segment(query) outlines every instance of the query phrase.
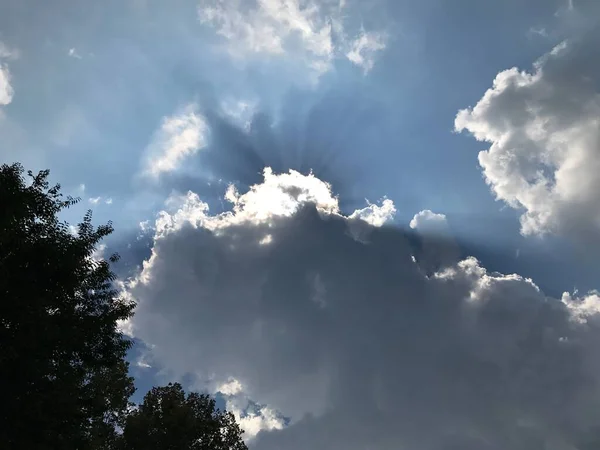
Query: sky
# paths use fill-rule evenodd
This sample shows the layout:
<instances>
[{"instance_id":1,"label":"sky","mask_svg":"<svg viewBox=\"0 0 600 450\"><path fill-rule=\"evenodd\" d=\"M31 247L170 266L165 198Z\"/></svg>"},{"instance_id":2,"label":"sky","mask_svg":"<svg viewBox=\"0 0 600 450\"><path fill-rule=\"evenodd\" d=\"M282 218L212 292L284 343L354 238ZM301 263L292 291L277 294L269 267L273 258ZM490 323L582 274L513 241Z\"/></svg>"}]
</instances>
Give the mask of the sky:
<instances>
[{"instance_id":1,"label":"sky","mask_svg":"<svg viewBox=\"0 0 600 450\"><path fill-rule=\"evenodd\" d=\"M54 0L44 8L32 0L0 1L0 163L20 162L30 170L48 169L65 193L82 198L64 217L73 224L90 208L97 224L112 220L115 230L98 254L119 253L120 295L137 303L136 315L120 327L136 341L129 357L139 399L150 386L180 380L187 389L208 391L237 416L251 449L586 450L600 446L600 307L598 254L600 243L600 3L595 0L370 0L108 0L104 2Z\"/></svg>"}]
</instances>

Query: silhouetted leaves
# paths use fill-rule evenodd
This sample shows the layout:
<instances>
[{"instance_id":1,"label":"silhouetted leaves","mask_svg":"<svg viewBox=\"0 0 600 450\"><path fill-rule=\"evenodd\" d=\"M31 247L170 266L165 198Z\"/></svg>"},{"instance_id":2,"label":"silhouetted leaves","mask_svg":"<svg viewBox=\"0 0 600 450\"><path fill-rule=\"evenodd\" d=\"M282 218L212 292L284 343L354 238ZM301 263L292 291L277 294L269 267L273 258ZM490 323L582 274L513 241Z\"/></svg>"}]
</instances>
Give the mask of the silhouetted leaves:
<instances>
[{"instance_id":1,"label":"silhouetted leaves","mask_svg":"<svg viewBox=\"0 0 600 450\"><path fill-rule=\"evenodd\" d=\"M117 254L112 255L106 260L95 255L101 240L113 232L111 223L94 228L90 210L76 228L58 219L61 211L77 203L78 199L62 196L59 185L49 186L47 170L23 177L24 169L18 164L0 166L0 346L0 377L4 390L0 405L0 448L25 450L114 450L247 450L233 415L216 409L214 399L193 392L186 396L180 384L154 388L145 396L143 404L136 408L128 401L134 390L125 356L132 343L118 331L117 322L131 317L134 305L123 300L114 287L115 276L109 265L119 259Z\"/></svg>"},{"instance_id":2,"label":"silhouetted leaves","mask_svg":"<svg viewBox=\"0 0 600 450\"><path fill-rule=\"evenodd\" d=\"M62 196L59 185L49 186L47 170L34 175L29 171L27 180L20 164L0 166L0 346L0 371L4 393L1 400L0 439L2 449L87 449L109 447L116 437L115 427L122 423L128 404L128 399L134 389L124 357L131 344L117 329L117 321L128 318L132 313L133 306L119 298L113 286L114 276L107 260L92 257L101 240L113 231L111 223L95 228L92 224L92 215L89 211L74 231L58 218L60 211L77 203L78 199Z\"/></svg>"},{"instance_id":3,"label":"silhouetted leaves","mask_svg":"<svg viewBox=\"0 0 600 450\"><path fill-rule=\"evenodd\" d=\"M125 450L237 450L248 450L241 438L242 432L231 413L221 411L215 408L215 400L206 395L191 393L186 396L180 384L176 383L161 387L156 387L147 393L142 404L128 415L123 432L120 449Z\"/></svg>"}]
</instances>

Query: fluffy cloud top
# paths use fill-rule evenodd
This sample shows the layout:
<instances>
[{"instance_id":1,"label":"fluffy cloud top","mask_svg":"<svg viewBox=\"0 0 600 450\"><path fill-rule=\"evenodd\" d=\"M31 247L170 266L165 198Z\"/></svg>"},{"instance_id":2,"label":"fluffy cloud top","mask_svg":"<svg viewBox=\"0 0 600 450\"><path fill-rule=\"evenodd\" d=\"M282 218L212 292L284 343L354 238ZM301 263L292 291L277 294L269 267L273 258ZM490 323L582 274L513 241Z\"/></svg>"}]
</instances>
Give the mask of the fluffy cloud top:
<instances>
[{"instance_id":1,"label":"fluffy cloud top","mask_svg":"<svg viewBox=\"0 0 600 450\"><path fill-rule=\"evenodd\" d=\"M440 230L445 231L447 227L447 220L445 215L432 212L431 210L424 210L414 215L413 219L410 222L410 228L415 229L428 231L432 230L435 231Z\"/></svg>"},{"instance_id":2,"label":"fluffy cloud top","mask_svg":"<svg viewBox=\"0 0 600 450\"><path fill-rule=\"evenodd\" d=\"M161 126L147 150L148 156L146 161L145 174L156 177L163 173L171 172L179 168L185 158L195 153L202 148L206 146L209 129L205 119L198 113L195 105L188 105L181 113L164 118Z\"/></svg>"},{"instance_id":3,"label":"fluffy cloud top","mask_svg":"<svg viewBox=\"0 0 600 450\"><path fill-rule=\"evenodd\" d=\"M329 70L334 59L344 55L353 63L361 67L367 72L373 67L375 53L385 48L385 36L381 33L361 31L357 36L349 37L345 31L344 20L347 8L345 2L302 0L257 0L249 2L234 1L202 0L198 9L201 22L215 27L217 33L226 39L231 53L238 57L253 53L283 55L303 59L315 73L320 74Z\"/></svg>"},{"instance_id":4,"label":"fluffy cloud top","mask_svg":"<svg viewBox=\"0 0 600 450\"><path fill-rule=\"evenodd\" d=\"M535 63L531 74L514 68L498 73L492 86L473 108L461 110L455 119L456 131L470 131L477 140L491 143L489 149L479 153L479 161L486 180L497 197L512 207L524 210L521 219L521 231L525 235L546 233L579 234L597 239L600 229L600 92L597 81L600 77L600 64L596 58L599 36L597 30L563 42Z\"/></svg>"},{"instance_id":5,"label":"fluffy cloud top","mask_svg":"<svg viewBox=\"0 0 600 450\"><path fill-rule=\"evenodd\" d=\"M137 277L128 284L126 294L140 302L131 327L136 336L152 345L153 358L179 374L193 373L230 397L230 404L241 419L250 397L268 406L256 408L243 423L255 437L252 444L256 449L392 449L437 450L442 449L513 450L597 448L600 413L600 353L597 347L599 295L565 294L562 299L548 298L532 281L516 275L489 273L474 258L447 261L432 274L421 269L428 257L413 238L395 228L370 226L359 212L353 219L340 214L330 186L314 177L293 172L279 175L265 171L265 181L242 194L231 188L226 196L233 204L232 211L210 216L208 206L193 194L175 201L174 212L162 212L157 220L152 254ZM357 220L369 228L369 241L356 239L350 229ZM291 418L291 425L283 427L276 410Z\"/></svg>"}]
</instances>

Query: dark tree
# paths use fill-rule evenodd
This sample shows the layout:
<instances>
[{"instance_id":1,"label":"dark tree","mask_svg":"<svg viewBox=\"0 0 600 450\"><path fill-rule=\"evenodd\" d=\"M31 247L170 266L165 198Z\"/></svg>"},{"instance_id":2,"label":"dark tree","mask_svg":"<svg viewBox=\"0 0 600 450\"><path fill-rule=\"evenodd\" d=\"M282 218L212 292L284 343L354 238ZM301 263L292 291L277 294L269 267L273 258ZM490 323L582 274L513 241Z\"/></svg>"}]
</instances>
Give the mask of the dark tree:
<instances>
[{"instance_id":1,"label":"dark tree","mask_svg":"<svg viewBox=\"0 0 600 450\"><path fill-rule=\"evenodd\" d=\"M170 384L164 387L156 387L147 393L142 404L128 415L123 432L121 446L122 450L248 450L241 437L242 432L231 413L221 411L215 408L215 400L206 395L191 393L186 396L180 384Z\"/></svg>"},{"instance_id":2,"label":"dark tree","mask_svg":"<svg viewBox=\"0 0 600 450\"><path fill-rule=\"evenodd\" d=\"M107 261L91 258L100 241L112 232L111 223L95 228L91 222L91 211L86 214L74 233L59 218L60 212L76 203L76 199L61 196L60 186L49 186L47 170L24 177L22 166L16 164L0 166L0 377L4 391L0 403L0 448L5 449L35 450L40 449L85 449L108 448L116 437L115 431L128 407L128 400L134 389L124 357L131 344L117 329L117 321L131 316L133 306L119 298L113 286L114 276ZM109 262L116 261L116 254Z\"/></svg>"}]
</instances>

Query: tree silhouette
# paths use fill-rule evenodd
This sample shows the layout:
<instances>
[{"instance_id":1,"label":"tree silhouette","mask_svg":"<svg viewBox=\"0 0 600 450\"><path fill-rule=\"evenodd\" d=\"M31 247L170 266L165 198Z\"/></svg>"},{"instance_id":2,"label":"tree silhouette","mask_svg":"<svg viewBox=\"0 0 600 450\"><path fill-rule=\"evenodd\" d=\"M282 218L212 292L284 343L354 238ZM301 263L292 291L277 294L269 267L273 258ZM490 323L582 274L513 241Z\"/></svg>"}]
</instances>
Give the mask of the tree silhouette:
<instances>
[{"instance_id":1,"label":"tree silhouette","mask_svg":"<svg viewBox=\"0 0 600 450\"><path fill-rule=\"evenodd\" d=\"M170 384L164 387L155 387L148 392L139 408L131 412L127 417L120 444L118 448L124 450L248 450L241 437L242 432L231 413L216 410L214 398L196 393L191 393L186 396L180 384Z\"/></svg>"},{"instance_id":2,"label":"tree silhouette","mask_svg":"<svg viewBox=\"0 0 600 450\"><path fill-rule=\"evenodd\" d=\"M109 263L117 260L116 254L107 261L92 257L99 242L113 231L110 223L96 228L92 226L89 210L74 232L58 216L62 210L75 204L77 200L70 197L63 198L59 185L50 187L47 170L24 177L22 165L0 166L0 377L4 389L0 405L0 447L4 449L79 449L110 448L116 436L115 429L122 421L134 389L124 357L131 344L117 329L117 321L128 318L132 313L133 305L119 299L113 285L114 278Z\"/></svg>"}]
</instances>

